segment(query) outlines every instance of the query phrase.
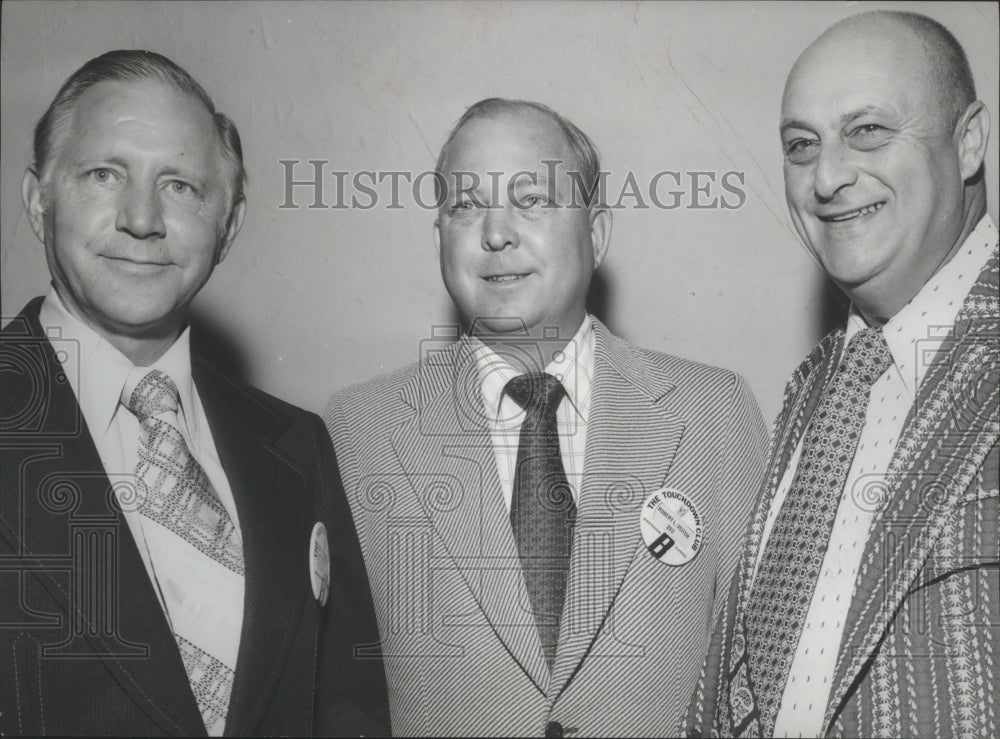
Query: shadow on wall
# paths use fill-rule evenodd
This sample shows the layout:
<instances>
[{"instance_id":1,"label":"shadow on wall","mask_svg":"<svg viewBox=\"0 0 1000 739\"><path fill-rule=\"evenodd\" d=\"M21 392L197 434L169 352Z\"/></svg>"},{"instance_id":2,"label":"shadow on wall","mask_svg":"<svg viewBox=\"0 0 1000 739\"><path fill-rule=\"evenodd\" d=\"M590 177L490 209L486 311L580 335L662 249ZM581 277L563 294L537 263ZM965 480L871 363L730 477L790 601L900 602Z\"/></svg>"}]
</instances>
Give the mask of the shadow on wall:
<instances>
[{"instance_id":1,"label":"shadow on wall","mask_svg":"<svg viewBox=\"0 0 1000 739\"><path fill-rule=\"evenodd\" d=\"M189 316L191 327L191 339L192 353L201 357L224 373L243 383L252 384L251 370L246 352L228 328L227 324L213 319L209 313L193 308Z\"/></svg>"},{"instance_id":2,"label":"shadow on wall","mask_svg":"<svg viewBox=\"0 0 1000 739\"><path fill-rule=\"evenodd\" d=\"M609 271L604 269L598 269L593 275L587 302L587 309L589 313L596 317L614 333L616 329L613 317L610 313L610 298L612 287L609 277Z\"/></svg>"},{"instance_id":3,"label":"shadow on wall","mask_svg":"<svg viewBox=\"0 0 1000 739\"><path fill-rule=\"evenodd\" d=\"M835 328L845 325L849 309L849 302L845 295L826 277L820 279L815 287L817 299L819 303L819 309L815 311L815 318L817 325L818 336L817 341Z\"/></svg>"}]
</instances>

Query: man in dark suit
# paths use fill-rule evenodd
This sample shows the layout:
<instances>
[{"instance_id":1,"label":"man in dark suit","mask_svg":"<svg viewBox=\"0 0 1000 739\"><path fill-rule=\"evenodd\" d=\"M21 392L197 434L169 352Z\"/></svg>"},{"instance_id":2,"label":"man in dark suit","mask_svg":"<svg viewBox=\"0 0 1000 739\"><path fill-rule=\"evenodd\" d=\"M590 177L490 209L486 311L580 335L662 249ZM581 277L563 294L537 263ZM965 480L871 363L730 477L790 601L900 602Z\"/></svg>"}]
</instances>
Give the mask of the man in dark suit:
<instances>
[{"instance_id":1,"label":"man in dark suit","mask_svg":"<svg viewBox=\"0 0 1000 739\"><path fill-rule=\"evenodd\" d=\"M846 19L826 31L800 55L786 82L780 120L787 199L798 232L831 278L852 300L847 324L828 335L791 377L776 428L769 469L727 610L713 639L703 682L692 705L691 728L697 733L745 736L995 736L1000 734L1000 572L998 568L1000 385L997 228L988 214L982 172L989 130L989 115L977 97L967 59L957 40L936 21L913 13L876 11Z\"/></svg>"},{"instance_id":2,"label":"man in dark suit","mask_svg":"<svg viewBox=\"0 0 1000 739\"><path fill-rule=\"evenodd\" d=\"M714 616L722 605L762 466L766 436L758 408L742 379L733 373L632 346L614 335L584 307L591 278L610 244L611 212L594 196L600 168L595 147L575 125L539 103L493 99L479 102L464 114L442 149L437 168L441 205L434 228L444 282L464 322L463 331L439 331L424 341L421 362L333 396L327 414L366 559L380 624L394 731L408 735L666 735L675 731L705 654Z\"/></svg>"},{"instance_id":3,"label":"man in dark suit","mask_svg":"<svg viewBox=\"0 0 1000 739\"><path fill-rule=\"evenodd\" d=\"M385 676L378 660L357 658L355 649L378 640L368 582L330 441L319 418L228 378L191 353L186 318L189 304L227 252L242 223L245 210L243 157L236 129L185 70L158 54L116 50L90 61L68 79L35 129L35 162L24 175L23 196L29 221L45 248L53 285L47 296L33 300L4 328L0 345L0 586L0 728L7 734L221 735L385 732Z\"/></svg>"}]
</instances>

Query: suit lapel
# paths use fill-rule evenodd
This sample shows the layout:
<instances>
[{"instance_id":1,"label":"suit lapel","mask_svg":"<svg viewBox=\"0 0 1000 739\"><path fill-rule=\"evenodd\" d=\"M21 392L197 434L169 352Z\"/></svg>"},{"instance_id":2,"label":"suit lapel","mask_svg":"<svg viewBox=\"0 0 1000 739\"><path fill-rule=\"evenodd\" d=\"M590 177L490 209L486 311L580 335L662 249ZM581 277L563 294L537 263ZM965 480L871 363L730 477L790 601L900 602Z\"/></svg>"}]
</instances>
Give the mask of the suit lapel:
<instances>
[{"instance_id":1,"label":"suit lapel","mask_svg":"<svg viewBox=\"0 0 1000 739\"><path fill-rule=\"evenodd\" d=\"M57 454L45 461L46 475L39 485L38 495L23 495L22 528L18 546L30 568L35 561L34 575L64 611L70 623L70 641L46 649L45 656L70 659L98 655L121 687L166 734L205 735L205 730L180 655L135 543L119 507L99 455L70 385L57 379L63 371L37 320L40 300L26 308L27 320L44 364L49 408L43 429L30 435L32 444L43 448L52 442ZM46 555L64 553L72 556L75 582L83 586L67 594L63 580L53 577ZM53 503L59 489L71 491L69 497L77 503L66 509ZM96 547L113 547L100 558L88 559ZM88 596L109 600L88 605ZM114 590L109 593L103 589L108 582Z\"/></svg>"},{"instance_id":2,"label":"suit lapel","mask_svg":"<svg viewBox=\"0 0 1000 739\"><path fill-rule=\"evenodd\" d=\"M484 415L475 362L463 342L457 342L450 351L421 363L418 376L403 392L406 404L415 411L396 428L391 442L420 507L431 522L446 551L498 638L542 693L548 689L549 675L531 612L508 514L501 493L495 458Z\"/></svg>"},{"instance_id":3,"label":"suit lapel","mask_svg":"<svg viewBox=\"0 0 1000 739\"><path fill-rule=\"evenodd\" d=\"M246 574L243 625L226 730L227 735L254 734L263 717L277 685L295 633L309 595L305 591L309 527L314 512L308 507L307 480L282 453L277 442L292 420L273 413L207 364L197 359L193 361L193 376L208 419L216 447L234 496L242 534Z\"/></svg>"},{"instance_id":4,"label":"suit lapel","mask_svg":"<svg viewBox=\"0 0 1000 739\"><path fill-rule=\"evenodd\" d=\"M953 330L924 379L903 430L887 475L891 485L886 507L875 519L866 547L839 654L832 694L825 714L829 726L850 686L876 649L895 614L920 573L950 518L962 503L966 489L1000 435L1000 362L998 340L1000 333L1000 312L997 305L997 257L995 251L961 310Z\"/></svg>"},{"instance_id":5,"label":"suit lapel","mask_svg":"<svg viewBox=\"0 0 1000 739\"><path fill-rule=\"evenodd\" d=\"M684 431L683 421L664 409L661 401L675 386L651 375L645 362L631 346L614 336L595 318L595 363L582 488L580 494L565 606L562 618L550 700L555 700L569 684L605 624L625 576L641 544L639 516L646 495L663 486Z\"/></svg>"}]
</instances>

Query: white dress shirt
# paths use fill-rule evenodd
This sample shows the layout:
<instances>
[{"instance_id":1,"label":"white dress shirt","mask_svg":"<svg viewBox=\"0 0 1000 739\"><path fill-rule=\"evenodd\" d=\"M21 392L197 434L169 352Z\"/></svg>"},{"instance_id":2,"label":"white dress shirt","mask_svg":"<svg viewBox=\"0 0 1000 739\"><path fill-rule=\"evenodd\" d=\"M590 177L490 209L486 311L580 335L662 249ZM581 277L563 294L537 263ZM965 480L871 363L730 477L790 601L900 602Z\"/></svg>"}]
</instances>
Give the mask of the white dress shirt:
<instances>
[{"instance_id":1,"label":"white dress shirt","mask_svg":"<svg viewBox=\"0 0 1000 739\"><path fill-rule=\"evenodd\" d=\"M594 331L591 317L587 315L577 331L563 349L556 351L544 370L562 383L567 393L557 409L557 420L562 461L573 496L577 503L583 472L594 360ZM508 512L511 507L520 429L527 414L511 397L503 392L508 381L525 372L523 368L517 369L477 339L472 338L481 388L482 398L504 499ZM538 342L543 351L547 348L546 339Z\"/></svg>"},{"instance_id":2,"label":"white dress shirt","mask_svg":"<svg viewBox=\"0 0 1000 739\"><path fill-rule=\"evenodd\" d=\"M154 564L150 561L134 491L134 474L138 458L140 431L139 420L120 401L123 386L134 367L130 360L93 330L69 312L56 290L52 288L43 302L40 311L40 322L56 353L79 404L83 417L111 483L165 614L166 610L156 581ZM205 413L192 378L190 351L190 329L186 328L162 357L145 370L157 369L168 375L177 386L179 397L178 421L180 431L192 454L202 467L239 532L239 521L232 492L218 455ZM227 629L235 628L238 634L242 624L242 611L226 616Z\"/></svg>"},{"instance_id":3,"label":"white dress shirt","mask_svg":"<svg viewBox=\"0 0 1000 739\"><path fill-rule=\"evenodd\" d=\"M883 326L883 333L894 362L873 385L861 435L839 504L826 554L782 697L773 736L812 737L821 735L838 655L860 565L874 517L886 499L886 476L903 426L935 354L954 325L957 314L997 243L997 229L988 215L983 218L955 255L928 281L916 296ZM776 492L766 521L757 566L779 511L791 485L802 450L801 438ZM852 305L847 324L845 343L868 325Z\"/></svg>"}]
</instances>

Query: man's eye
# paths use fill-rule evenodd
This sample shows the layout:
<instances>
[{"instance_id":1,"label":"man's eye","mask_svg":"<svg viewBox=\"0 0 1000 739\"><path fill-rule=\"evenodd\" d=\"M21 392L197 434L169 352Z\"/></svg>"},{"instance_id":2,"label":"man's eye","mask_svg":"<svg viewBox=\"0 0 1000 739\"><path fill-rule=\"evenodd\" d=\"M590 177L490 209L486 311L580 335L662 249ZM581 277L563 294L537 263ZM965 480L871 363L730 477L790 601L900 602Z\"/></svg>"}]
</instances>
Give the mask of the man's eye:
<instances>
[{"instance_id":1,"label":"man's eye","mask_svg":"<svg viewBox=\"0 0 1000 739\"><path fill-rule=\"evenodd\" d=\"M791 140L785 144L784 149L785 155L788 160L793 163L803 163L813 158L816 154L819 148L819 144L817 140L804 138L797 138Z\"/></svg>"},{"instance_id":2,"label":"man's eye","mask_svg":"<svg viewBox=\"0 0 1000 739\"><path fill-rule=\"evenodd\" d=\"M89 179L99 183L109 183L115 179L115 175L112 170L105 168L97 168L88 172Z\"/></svg>"},{"instance_id":3,"label":"man's eye","mask_svg":"<svg viewBox=\"0 0 1000 739\"><path fill-rule=\"evenodd\" d=\"M454 212L468 210L470 210L474 208L476 204L473 200L469 199L464 199L452 204L451 209Z\"/></svg>"},{"instance_id":4,"label":"man's eye","mask_svg":"<svg viewBox=\"0 0 1000 739\"><path fill-rule=\"evenodd\" d=\"M171 180L169 183L169 189L173 194L184 195L193 193L193 189L191 185L182 181L176 180Z\"/></svg>"},{"instance_id":5,"label":"man's eye","mask_svg":"<svg viewBox=\"0 0 1000 739\"><path fill-rule=\"evenodd\" d=\"M856 127L849 132L849 137L855 139L867 139L882 138L888 134L890 130L878 124L865 124Z\"/></svg>"},{"instance_id":6,"label":"man's eye","mask_svg":"<svg viewBox=\"0 0 1000 739\"><path fill-rule=\"evenodd\" d=\"M891 137L891 130L881 125L872 123L857 126L848 133L848 139L852 147L859 150L872 150L880 147L890 141Z\"/></svg>"},{"instance_id":7,"label":"man's eye","mask_svg":"<svg viewBox=\"0 0 1000 739\"><path fill-rule=\"evenodd\" d=\"M532 194L527 196L522 200L522 204L527 207L537 207L544 206L548 201L546 197L536 194Z\"/></svg>"}]
</instances>

